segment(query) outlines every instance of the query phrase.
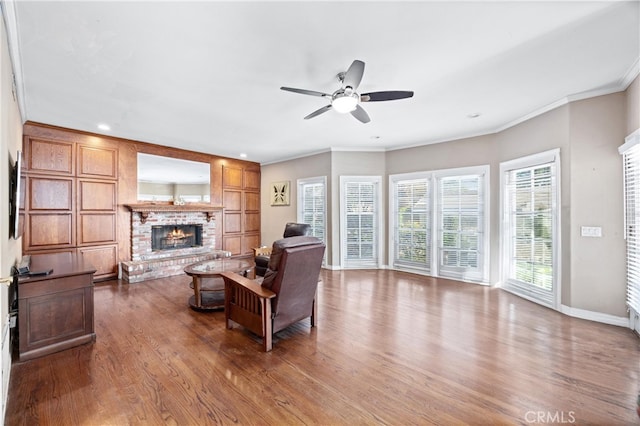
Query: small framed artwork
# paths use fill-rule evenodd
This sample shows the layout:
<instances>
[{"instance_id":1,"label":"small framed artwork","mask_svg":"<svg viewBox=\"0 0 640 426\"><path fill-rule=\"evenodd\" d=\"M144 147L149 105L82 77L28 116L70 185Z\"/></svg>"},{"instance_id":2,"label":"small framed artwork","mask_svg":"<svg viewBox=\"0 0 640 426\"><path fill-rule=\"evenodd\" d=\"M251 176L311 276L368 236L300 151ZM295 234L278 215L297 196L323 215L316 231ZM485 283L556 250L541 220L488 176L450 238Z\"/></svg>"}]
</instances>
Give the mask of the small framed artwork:
<instances>
[{"instance_id":1,"label":"small framed artwork","mask_svg":"<svg viewBox=\"0 0 640 426\"><path fill-rule=\"evenodd\" d=\"M271 184L271 206L285 206L290 204L289 198L290 192L290 181L283 181L281 182L275 182Z\"/></svg>"}]
</instances>

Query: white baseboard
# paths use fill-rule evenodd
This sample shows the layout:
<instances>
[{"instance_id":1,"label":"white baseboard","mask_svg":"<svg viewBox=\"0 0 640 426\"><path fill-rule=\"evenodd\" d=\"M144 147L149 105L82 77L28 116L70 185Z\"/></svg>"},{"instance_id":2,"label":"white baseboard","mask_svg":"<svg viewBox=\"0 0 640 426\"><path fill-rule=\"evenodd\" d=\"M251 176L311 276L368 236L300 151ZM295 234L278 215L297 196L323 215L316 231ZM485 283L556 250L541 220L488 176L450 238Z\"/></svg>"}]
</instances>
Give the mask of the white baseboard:
<instances>
[{"instance_id":1,"label":"white baseboard","mask_svg":"<svg viewBox=\"0 0 640 426\"><path fill-rule=\"evenodd\" d=\"M561 305L560 312L569 316L612 325L630 328L630 321L629 317L620 317L608 314L569 307L565 305Z\"/></svg>"}]
</instances>

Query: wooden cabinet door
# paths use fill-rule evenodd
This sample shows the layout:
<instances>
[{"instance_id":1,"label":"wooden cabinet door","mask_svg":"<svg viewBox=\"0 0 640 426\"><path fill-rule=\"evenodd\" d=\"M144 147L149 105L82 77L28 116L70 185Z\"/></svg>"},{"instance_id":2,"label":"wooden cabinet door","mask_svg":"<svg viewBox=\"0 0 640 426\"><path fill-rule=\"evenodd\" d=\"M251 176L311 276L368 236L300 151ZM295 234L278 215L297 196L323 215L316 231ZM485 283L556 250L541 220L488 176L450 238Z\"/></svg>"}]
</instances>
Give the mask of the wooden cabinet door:
<instances>
[{"instance_id":1,"label":"wooden cabinet door","mask_svg":"<svg viewBox=\"0 0 640 426\"><path fill-rule=\"evenodd\" d=\"M94 280L100 280L115 277L118 273L118 244L112 244L110 245L83 247L78 248L78 255L97 269L94 275Z\"/></svg>"},{"instance_id":2,"label":"wooden cabinet door","mask_svg":"<svg viewBox=\"0 0 640 426\"><path fill-rule=\"evenodd\" d=\"M75 162L75 148L73 142L54 141L36 138L27 137L25 142L26 160L26 168L31 172L36 173L64 175L73 176L75 172L74 166Z\"/></svg>"},{"instance_id":3,"label":"wooden cabinet door","mask_svg":"<svg viewBox=\"0 0 640 426\"><path fill-rule=\"evenodd\" d=\"M118 151L114 148L107 148L90 146L79 144L77 156L78 157L77 174L78 177L84 177L104 179L117 179L118 175Z\"/></svg>"},{"instance_id":4,"label":"wooden cabinet door","mask_svg":"<svg viewBox=\"0 0 640 426\"><path fill-rule=\"evenodd\" d=\"M74 232L75 221L73 210L74 199L73 178L46 176L27 176L26 182L28 194L25 213L25 225L23 245L26 251L67 247L71 247L75 245Z\"/></svg>"},{"instance_id":5,"label":"wooden cabinet door","mask_svg":"<svg viewBox=\"0 0 640 426\"><path fill-rule=\"evenodd\" d=\"M117 215L116 211L117 185L116 181L103 181L84 179L78 179L77 214L77 244L80 246L102 244L113 242L115 243L117 238L117 225L116 221Z\"/></svg>"},{"instance_id":6,"label":"wooden cabinet door","mask_svg":"<svg viewBox=\"0 0 640 426\"><path fill-rule=\"evenodd\" d=\"M251 170L244 170L244 188L251 190L260 190L261 178L259 171Z\"/></svg>"},{"instance_id":7,"label":"wooden cabinet door","mask_svg":"<svg viewBox=\"0 0 640 426\"><path fill-rule=\"evenodd\" d=\"M243 186L243 168L237 168L225 166L223 168L223 188L236 188L241 189Z\"/></svg>"},{"instance_id":8,"label":"wooden cabinet door","mask_svg":"<svg viewBox=\"0 0 640 426\"><path fill-rule=\"evenodd\" d=\"M74 222L72 212L53 212L51 213L32 213L26 216L25 231L25 248L27 252L34 250L48 249L68 247L74 246Z\"/></svg>"}]
</instances>

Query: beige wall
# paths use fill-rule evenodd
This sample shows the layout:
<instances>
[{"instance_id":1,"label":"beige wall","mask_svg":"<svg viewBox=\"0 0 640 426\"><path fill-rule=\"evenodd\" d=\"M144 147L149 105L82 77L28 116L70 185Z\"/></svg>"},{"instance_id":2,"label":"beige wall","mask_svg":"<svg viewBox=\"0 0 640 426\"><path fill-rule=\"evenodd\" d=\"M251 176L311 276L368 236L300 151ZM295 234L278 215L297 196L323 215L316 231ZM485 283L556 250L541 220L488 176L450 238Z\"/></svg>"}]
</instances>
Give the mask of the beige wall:
<instances>
[{"instance_id":1,"label":"beige wall","mask_svg":"<svg viewBox=\"0 0 640 426\"><path fill-rule=\"evenodd\" d=\"M282 238L284 227L287 222L295 222L297 218L297 179L323 176L327 176L327 194L331 191L330 173L331 167L331 153L327 152L319 154L270 165L261 166L261 244L271 246L273 241ZM290 180L290 206L270 206L270 183ZM327 210L331 210L331 201L328 197L328 203ZM331 224L329 220L327 233L331 232ZM327 248L327 257L329 254L329 248Z\"/></svg>"},{"instance_id":2,"label":"beige wall","mask_svg":"<svg viewBox=\"0 0 640 426\"><path fill-rule=\"evenodd\" d=\"M627 124L626 129L626 135L632 134L635 130L640 129L640 76L637 76L626 91L627 96L626 109Z\"/></svg>"},{"instance_id":3,"label":"beige wall","mask_svg":"<svg viewBox=\"0 0 640 426\"><path fill-rule=\"evenodd\" d=\"M341 264L340 241L340 176L381 176L382 193L381 220L383 224L386 223L387 202L385 152L363 152L333 151L331 158L331 172L330 179L333 183L331 192L329 192L332 206L329 210L331 213L333 226L327 235L330 236L331 242L327 257L329 265L336 266ZM380 247L380 256L383 261L386 259L386 243Z\"/></svg>"},{"instance_id":4,"label":"beige wall","mask_svg":"<svg viewBox=\"0 0 640 426\"><path fill-rule=\"evenodd\" d=\"M11 268L21 256L21 239L15 240L9 237L9 224L8 213L9 187L8 182L11 163L15 163L17 152L22 147L22 121L17 102L13 99L12 90L13 72L8 50L8 45L4 20L0 19L0 156L0 212L0 263L0 277L7 277L11 275ZM2 367L2 411L0 419L4 419L4 410L7 396L9 371L4 370L5 360L10 360L10 345L6 345L3 349L0 358L0 363ZM8 292L6 286L0 286L0 330L4 331L7 322L8 312Z\"/></svg>"},{"instance_id":5,"label":"beige wall","mask_svg":"<svg viewBox=\"0 0 640 426\"><path fill-rule=\"evenodd\" d=\"M0 91L1 95L0 102L0 173L2 185L0 185L0 208L2 212L0 227L0 276L6 277L11 275L11 268L21 256L21 240L9 239L9 226L8 211L9 189L8 182L10 170L9 165L16 162L17 154L22 145L22 122L17 102L13 99L12 90L13 72L8 49L8 45L4 21L0 20L2 28L0 32L2 37L0 63ZM0 330L4 329L8 312L7 289L3 285L0 290Z\"/></svg>"},{"instance_id":6,"label":"beige wall","mask_svg":"<svg viewBox=\"0 0 640 426\"><path fill-rule=\"evenodd\" d=\"M489 164L490 168L490 282L495 285L500 281L499 267L500 185L499 166L501 162L553 149L559 148L561 159L561 241L562 245L561 304L570 309L590 311L620 318L626 317L625 288L624 241L622 237L622 169L617 147L624 142L624 137L640 126L639 82L636 78L627 91L570 103L495 134L386 152L334 152L291 161L263 166L263 240L269 244L276 235L268 230L277 224L278 232L285 221L296 217L295 198L292 191L292 205L285 209L268 207L267 185L270 181L287 180L324 175L328 176L330 213L333 224L328 233L329 266L339 266L339 177L343 175L378 175L383 176L385 212L388 204L387 186L389 175L419 171L428 171ZM580 226L600 226L603 232L602 238L581 237ZM322 164L319 168L309 168L311 164Z\"/></svg>"}]
</instances>

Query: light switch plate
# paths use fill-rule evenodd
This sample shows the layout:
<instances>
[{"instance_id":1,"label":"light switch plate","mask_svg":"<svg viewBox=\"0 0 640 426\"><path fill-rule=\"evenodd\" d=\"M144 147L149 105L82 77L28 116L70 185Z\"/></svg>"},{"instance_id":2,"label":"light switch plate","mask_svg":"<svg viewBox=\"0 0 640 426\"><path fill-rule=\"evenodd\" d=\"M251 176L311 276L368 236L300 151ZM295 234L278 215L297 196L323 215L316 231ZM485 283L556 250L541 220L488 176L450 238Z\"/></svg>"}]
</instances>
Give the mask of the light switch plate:
<instances>
[{"instance_id":1,"label":"light switch plate","mask_svg":"<svg viewBox=\"0 0 640 426\"><path fill-rule=\"evenodd\" d=\"M602 237L602 228L600 227L582 226L581 229L581 236L586 237Z\"/></svg>"}]
</instances>

